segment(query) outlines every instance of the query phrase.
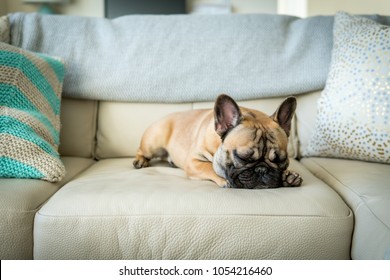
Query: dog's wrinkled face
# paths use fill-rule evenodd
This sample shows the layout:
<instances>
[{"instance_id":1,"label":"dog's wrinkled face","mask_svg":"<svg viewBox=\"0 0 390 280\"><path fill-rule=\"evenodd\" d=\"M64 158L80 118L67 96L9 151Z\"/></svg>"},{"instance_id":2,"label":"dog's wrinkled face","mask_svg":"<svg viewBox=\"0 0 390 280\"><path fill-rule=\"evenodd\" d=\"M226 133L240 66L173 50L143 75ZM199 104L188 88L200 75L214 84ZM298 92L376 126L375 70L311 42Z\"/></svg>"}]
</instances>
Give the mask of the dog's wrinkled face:
<instances>
[{"instance_id":1,"label":"dog's wrinkled face","mask_svg":"<svg viewBox=\"0 0 390 280\"><path fill-rule=\"evenodd\" d=\"M229 187L236 188L274 188L282 186L282 175L289 165L287 150L288 137L290 132L291 122L296 106L296 100L292 97L286 99L279 107L273 115L268 116L261 112L238 107L234 100L225 95L221 95L217 100L215 106L215 126L216 132L222 137L222 142L214 156L213 163L213 167L216 173L228 181Z\"/></svg>"}]
</instances>

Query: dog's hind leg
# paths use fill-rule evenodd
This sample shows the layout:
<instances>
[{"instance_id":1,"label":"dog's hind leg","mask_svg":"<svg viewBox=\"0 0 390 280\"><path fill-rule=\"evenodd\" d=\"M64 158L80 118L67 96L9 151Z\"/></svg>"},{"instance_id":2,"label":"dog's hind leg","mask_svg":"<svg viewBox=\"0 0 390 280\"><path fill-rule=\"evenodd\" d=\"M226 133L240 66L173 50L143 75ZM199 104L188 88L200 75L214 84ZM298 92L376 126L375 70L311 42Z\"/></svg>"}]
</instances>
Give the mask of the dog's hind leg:
<instances>
[{"instance_id":1,"label":"dog's hind leg","mask_svg":"<svg viewBox=\"0 0 390 280\"><path fill-rule=\"evenodd\" d=\"M170 130L161 129L167 126L161 121L154 124L147 129L144 134L141 140L140 146L137 152L135 160L133 162L134 167L138 169L141 168L148 167L150 164L150 160L154 158L165 158L169 155L166 150L166 144L170 134Z\"/></svg>"},{"instance_id":2,"label":"dog's hind leg","mask_svg":"<svg viewBox=\"0 0 390 280\"><path fill-rule=\"evenodd\" d=\"M148 167L150 165L149 163L151 159L152 158L148 158L144 156L140 148L137 153L136 158L133 162L133 166L138 169Z\"/></svg>"},{"instance_id":3,"label":"dog's hind leg","mask_svg":"<svg viewBox=\"0 0 390 280\"><path fill-rule=\"evenodd\" d=\"M141 148L138 149L135 160L133 162L134 167L138 169L140 168L144 168L150 166L150 160L153 158L166 158L168 154L164 148L159 147L159 148L152 150L154 151L148 150L144 150Z\"/></svg>"}]
</instances>

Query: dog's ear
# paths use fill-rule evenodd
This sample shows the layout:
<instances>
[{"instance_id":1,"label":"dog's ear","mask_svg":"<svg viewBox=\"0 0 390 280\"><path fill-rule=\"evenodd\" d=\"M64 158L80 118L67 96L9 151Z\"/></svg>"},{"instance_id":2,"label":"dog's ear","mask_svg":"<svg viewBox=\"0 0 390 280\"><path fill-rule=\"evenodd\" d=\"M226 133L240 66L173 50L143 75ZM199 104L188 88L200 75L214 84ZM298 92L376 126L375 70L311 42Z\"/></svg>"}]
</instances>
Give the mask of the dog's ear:
<instances>
[{"instance_id":1,"label":"dog's ear","mask_svg":"<svg viewBox=\"0 0 390 280\"><path fill-rule=\"evenodd\" d=\"M296 98L294 97L287 97L282 103L275 112L275 113L271 115L271 118L279 124L283 129L286 133L288 137L290 135L291 125L291 121L293 117L297 105Z\"/></svg>"},{"instance_id":2,"label":"dog's ear","mask_svg":"<svg viewBox=\"0 0 390 280\"><path fill-rule=\"evenodd\" d=\"M242 115L238 105L236 103L230 96L223 94L217 97L215 104L214 109L215 130L223 139L229 131L236 126L241 122L241 117Z\"/></svg>"}]
</instances>

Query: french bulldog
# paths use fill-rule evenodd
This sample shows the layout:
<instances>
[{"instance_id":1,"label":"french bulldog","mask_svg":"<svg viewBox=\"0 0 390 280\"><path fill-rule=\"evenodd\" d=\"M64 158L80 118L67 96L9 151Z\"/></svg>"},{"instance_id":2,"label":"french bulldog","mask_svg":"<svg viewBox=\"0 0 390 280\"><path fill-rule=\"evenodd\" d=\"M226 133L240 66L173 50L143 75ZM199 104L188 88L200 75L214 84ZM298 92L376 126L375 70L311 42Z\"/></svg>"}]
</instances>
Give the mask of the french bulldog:
<instances>
[{"instance_id":1,"label":"french bulldog","mask_svg":"<svg viewBox=\"0 0 390 280\"><path fill-rule=\"evenodd\" d=\"M271 117L259 111L238 106L236 102L228 95L222 94L215 101L214 109L204 109L173 113L151 125L144 133L133 164L136 169L148 167L152 158L158 157L167 159L171 164L184 170L190 179L211 180L221 187L251 189L301 186L302 178L298 173L288 170L289 160L287 152L287 147L291 126L291 121L296 108L296 100L293 96L286 98Z\"/></svg>"}]
</instances>

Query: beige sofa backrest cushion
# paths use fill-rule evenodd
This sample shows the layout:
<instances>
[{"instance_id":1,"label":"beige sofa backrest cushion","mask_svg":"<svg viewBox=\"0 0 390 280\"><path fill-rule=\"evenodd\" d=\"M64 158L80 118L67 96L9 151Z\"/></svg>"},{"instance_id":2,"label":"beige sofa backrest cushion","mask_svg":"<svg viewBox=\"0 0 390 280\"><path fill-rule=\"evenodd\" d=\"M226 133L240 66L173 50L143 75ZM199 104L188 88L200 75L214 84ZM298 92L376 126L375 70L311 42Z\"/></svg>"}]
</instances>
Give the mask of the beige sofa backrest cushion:
<instances>
[{"instance_id":1,"label":"beige sofa backrest cushion","mask_svg":"<svg viewBox=\"0 0 390 280\"><path fill-rule=\"evenodd\" d=\"M118 157L134 157L138 147L143 133L150 124L164 116L172 112L204 108L213 108L214 102L191 103L173 104L159 104L107 102L100 102L99 107L97 133L97 138L96 157L100 159ZM239 105L263 111L268 114L272 114L285 98L271 98L240 102ZM298 140L296 136L295 127L295 122L294 120L289 145L289 155L296 158Z\"/></svg>"},{"instance_id":2,"label":"beige sofa backrest cushion","mask_svg":"<svg viewBox=\"0 0 390 280\"><path fill-rule=\"evenodd\" d=\"M316 119L317 111L317 102L321 94L321 91L318 91L310 93L297 96L297 100L298 106L296 112L296 116L297 134L299 139L299 143L298 147L299 149L298 153L301 157L302 152L307 148L309 141L314 131Z\"/></svg>"},{"instance_id":3,"label":"beige sofa backrest cushion","mask_svg":"<svg viewBox=\"0 0 390 280\"><path fill-rule=\"evenodd\" d=\"M144 131L151 123L172 112L213 107L213 102L192 103L176 104L105 102L64 98L62 102L61 115L61 135L60 154L64 156L95 157L99 159L118 157L131 157L135 155L140 140ZM299 157L302 151L306 148L314 129L317 107L317 101L322 91L318 91L297 96L298 105L292 127L292 131L289 143L289 156L294 157ZM238 102L242 106L253 108L272 114L276 108L284 98L272 98Z\"/></svg>"},{"instance_id":4,"label":"beige sofa backrest cushion","mask_svg":"<svg viewBox=\"0 0 390 280\"><path fill-rule=\"evenodd\" d=\"M90 100L82 100L63 98L61 105L61 122L60 141L59 152L61 156L71 156L89 158L94 157L97 113L98 103L99 102Z\"/></svg>"}]
</instances>

